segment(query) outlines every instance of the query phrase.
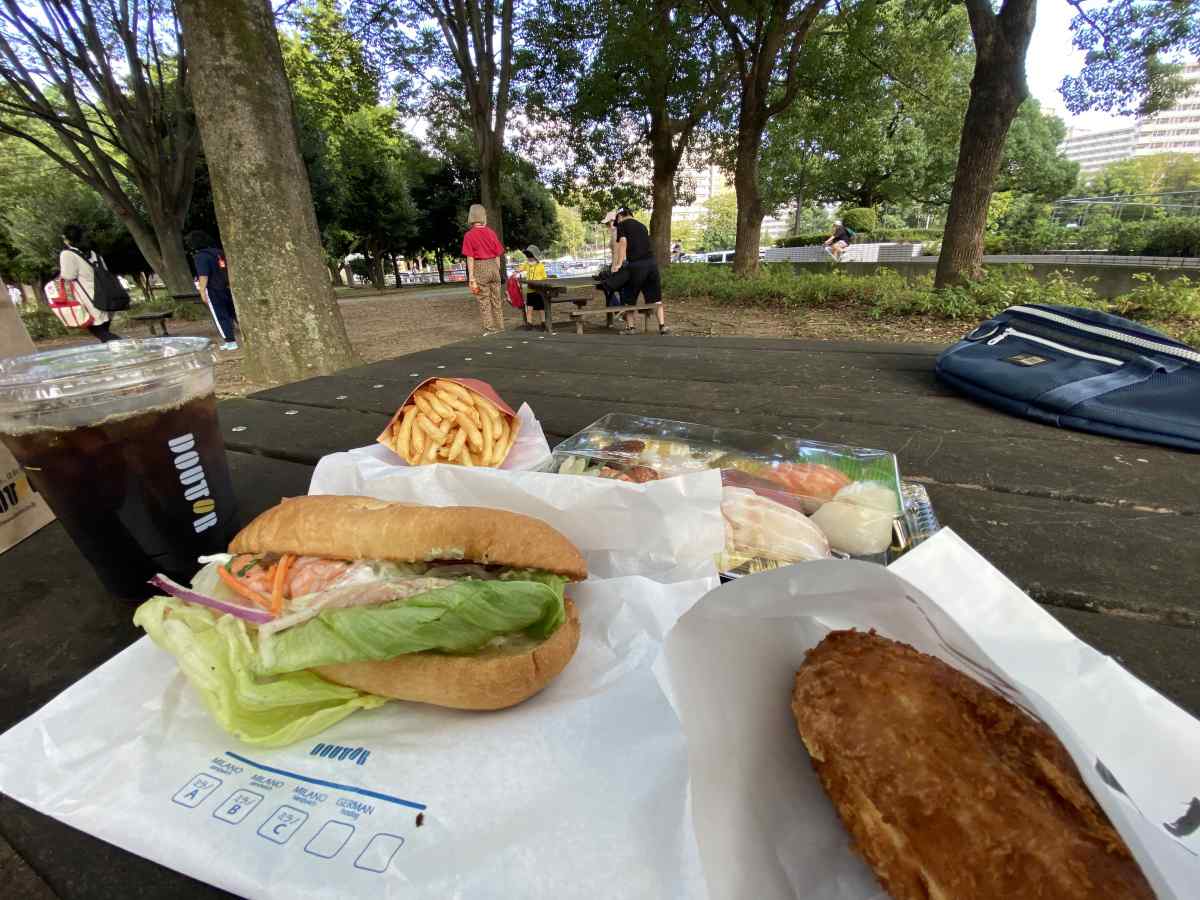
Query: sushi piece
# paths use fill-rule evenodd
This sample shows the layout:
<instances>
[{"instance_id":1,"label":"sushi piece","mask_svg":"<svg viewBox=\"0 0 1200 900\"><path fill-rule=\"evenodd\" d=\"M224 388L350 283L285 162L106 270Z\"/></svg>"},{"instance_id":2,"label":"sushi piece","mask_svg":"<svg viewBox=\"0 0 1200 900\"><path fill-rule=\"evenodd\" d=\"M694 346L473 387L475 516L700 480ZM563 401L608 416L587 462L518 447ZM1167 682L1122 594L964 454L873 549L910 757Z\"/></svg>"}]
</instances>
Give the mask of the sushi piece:
<instances>
[{"instance_id":1,"label":"sushi piece","mask_svg":"<svg viewBox=\"0 0 1200 900\"><path fill-rule=\"evenodd\" d=\"M855 556L873 555L884 552L891 543L894 518L900 513L899 504L895 492L880 482L860 482L848 485L839 490L832 501L826 503L812 515L812 520L826 535L833 548Z\"/></svg>"},{"instance_id":2,"label":"sushi piece","mask_svg":"<svg viewBox=\"0 0 1200 900\"><path fill-rule=\"evenodd\" d=\"M739 557L762 557L791 563L831 557L829 541L819 528L804 514L744 488L725 486L723 490L722 510L727 526L727 554Z\"/></svg>"},{"instance_id":3,"label":"sushi piece","mask_svg":"<svg viewBox=\"0 0 1200 900\"><path fill-rule=\"evenodd\" d=\"M805 512L811 515L826 502L832 499L843 489L852 484L851 479L840 471L829 466L815 463L781 463L774 470L778 480L794 493L804 498Z\"/></svg>"},{"instance_id":4,"label":"sushi piece","mask_svg":"<svg viewBox=\"0 0 1200 900\"><path fill-rule=\"evenodd\" d=\"M848 484L837 492L833 499L883 511L895 516L901 514L901 509L899 499L894 489L881 482L875 481L860 481Z\"/></svg>"}]
</instances>

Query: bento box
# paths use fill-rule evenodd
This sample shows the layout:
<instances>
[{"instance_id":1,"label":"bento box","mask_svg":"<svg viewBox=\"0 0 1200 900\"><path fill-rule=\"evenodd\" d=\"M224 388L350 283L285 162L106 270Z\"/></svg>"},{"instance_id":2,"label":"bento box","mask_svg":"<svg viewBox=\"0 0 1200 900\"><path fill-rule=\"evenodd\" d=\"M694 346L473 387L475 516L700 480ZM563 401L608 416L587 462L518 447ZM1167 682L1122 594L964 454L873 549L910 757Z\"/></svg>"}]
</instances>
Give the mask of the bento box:
<instances>
[{"instance_id":1,"label":"bento box","mask_svg":"<svg viewBox=\"0 0 1200 900\"><path fill-rule=\"evenodd\" d=\"M719 568L727 575L747 574L795 562L838 556L885 562L937 529L924 488L901 484L896 455L888 451L823 443L796 437L616 413L606 415L555 447L549 468L561 474L593 476L640 483L706 469L720 469L724 487L722 509L726 523L726 549Z\"/></svg>"}]
</instances>

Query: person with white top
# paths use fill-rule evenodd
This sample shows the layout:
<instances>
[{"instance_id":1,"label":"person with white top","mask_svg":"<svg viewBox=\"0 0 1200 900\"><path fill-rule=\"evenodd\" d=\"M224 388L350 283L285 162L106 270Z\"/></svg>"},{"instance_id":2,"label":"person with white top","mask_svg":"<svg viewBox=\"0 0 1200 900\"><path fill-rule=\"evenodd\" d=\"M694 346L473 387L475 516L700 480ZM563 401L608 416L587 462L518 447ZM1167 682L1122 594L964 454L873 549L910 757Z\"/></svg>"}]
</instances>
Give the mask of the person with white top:
<instances>
[{"instance_id":1,"label":"person with white top","mask_svg":"<svg viewBox=\"0 0 1200 900\"><path fill-rule=\"evenodd\" d=\"M94 307L93 299L95 292L94 266L99 259L83 229L77 225L68 225L63 228L62 239L64 247L59 256L59 276L63 281L72 283L74 297L88 312L93 321L86 329L102 343L121 338L110 329L111 314Z\"/></svg>"}]
</instances>

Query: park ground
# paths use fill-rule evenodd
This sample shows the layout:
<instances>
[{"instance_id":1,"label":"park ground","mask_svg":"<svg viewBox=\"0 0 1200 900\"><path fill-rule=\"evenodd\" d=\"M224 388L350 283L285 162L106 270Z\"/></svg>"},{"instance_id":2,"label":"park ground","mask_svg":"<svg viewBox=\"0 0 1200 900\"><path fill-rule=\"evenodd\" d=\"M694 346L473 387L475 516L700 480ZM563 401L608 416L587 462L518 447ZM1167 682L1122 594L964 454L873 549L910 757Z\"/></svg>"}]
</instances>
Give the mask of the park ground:
<instances>
[{"instance_id":1,"label":"park ground","mask_svg":"<svg viewBox=\"0 0 1200 900\"><path fill-rule=\"evenodd\" d=\"M373 362L429 349L477 336L481 331L476 301L463 286L396 288L381 293L370 288L338 289L339 303L351 342L363 362ZM937 342L951 343L971 325L920 318L877 320L857 308L794 310L774 310L757 307L739 309L702 299L671 300L666 311L673 335L702 336L743 336L808 339ZM221 398L241 396L272 386L250 382L243 375L240 351L219 353L217 369L218 393ZM211 319L172 322L171 334L217 336ZM128 337L145 337L144 325L117 320L113 329ZM571 340L573 329L561 305L555 310L562 322L555 327L565 333L546 339ZM39 341L39 348L91 341L91 337ZM518 312L505 306L506 325L513 330L521 325ZM671 340L652 331L632 336L629 340ZM600 324L587 323L588 332L608 331Z\"/></svg>"}]
</instances>

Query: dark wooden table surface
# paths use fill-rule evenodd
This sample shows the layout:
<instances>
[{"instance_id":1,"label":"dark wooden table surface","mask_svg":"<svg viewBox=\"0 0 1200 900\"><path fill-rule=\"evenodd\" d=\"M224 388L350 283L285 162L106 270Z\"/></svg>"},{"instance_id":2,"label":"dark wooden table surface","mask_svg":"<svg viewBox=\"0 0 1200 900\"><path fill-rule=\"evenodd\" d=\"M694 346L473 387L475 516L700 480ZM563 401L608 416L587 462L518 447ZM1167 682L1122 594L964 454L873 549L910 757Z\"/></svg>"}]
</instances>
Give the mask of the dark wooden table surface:
<instances>
[{"instance_id":1,"label":"dark wooden table surface","mask_svg":"<svg viewBox=\"0 0 1200 900\"><path fill-rule=\"evenodd\" d=\"M412 386L432 374L484 378L513 404L529 401L553 444L608 412L622 411L894 450L905 477L925 483L939 516L1083 639L1114 658L1191 713L1200 714L1200 563L1200 456L1064 431L1005 416L965 400L936 382L931 371L937 347L727 338L576 336L507 332L305 381L220 404L221 421L243 516L248 518L285 496L305 493L312 467L323 454L371 443ZM104 599L99 584L56 523L0 557L7 598L0 610L6 651L0 666L0 728L8 728L140 636L129 621L132 610ZM3 798L0 802L0 865L10 897L126 898L218 896L220 892L87 836Z\"/></svg>"}]
</instances>

